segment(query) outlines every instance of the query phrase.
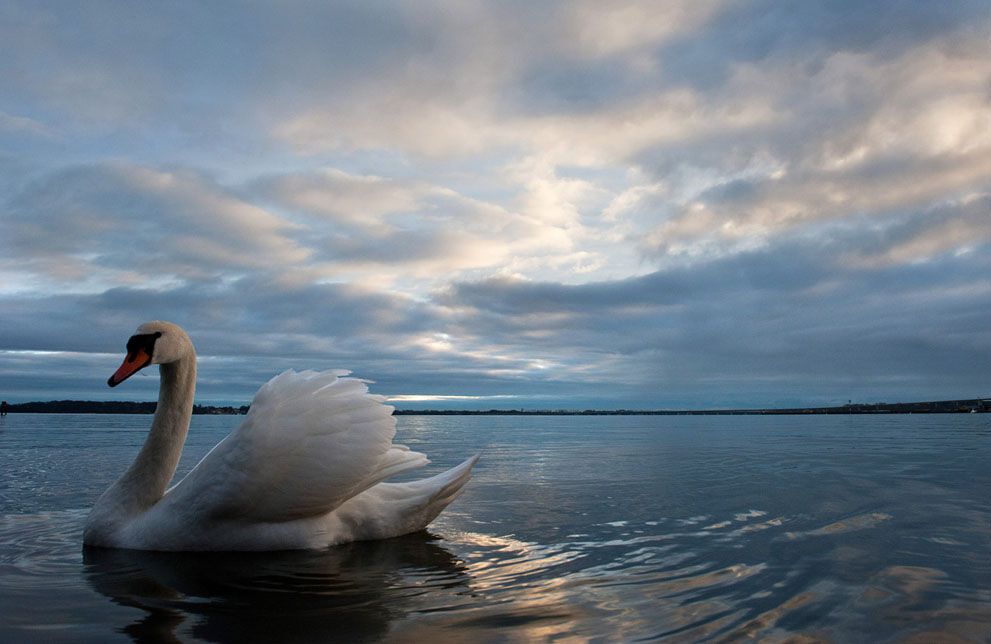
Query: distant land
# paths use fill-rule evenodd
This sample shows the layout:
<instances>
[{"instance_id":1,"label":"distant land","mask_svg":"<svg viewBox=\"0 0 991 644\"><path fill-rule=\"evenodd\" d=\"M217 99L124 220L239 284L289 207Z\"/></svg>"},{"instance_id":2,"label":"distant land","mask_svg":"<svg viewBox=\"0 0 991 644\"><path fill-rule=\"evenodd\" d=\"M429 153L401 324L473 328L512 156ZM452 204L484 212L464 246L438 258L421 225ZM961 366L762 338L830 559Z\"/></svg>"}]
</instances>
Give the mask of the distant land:
<instances>
[{"instance_id":1,"label":"distant land","mask_svg":"<svg viewBox=\"0 0 991 644\"><path fill-rule=\"evenodd\" d=\"M876 414L921 413L985 413L991 410L991 398L967 399L901 403L852 403L840 406L792 408L667 410L630 410L626 409L544 410L500 409L478 410L421 410L397 409L394 415L790 415L813 414ZM156 402L96 401L64 401L33 402L10 404L7 410L11 413L85 413L108 414L154 414ZM230 415L247 413L249 406L227 406L195 405L192 413L200 415Z\"/></svg>"},{"instance_id":2,"label":"distant land","mask_svg":"<svg viewBox=\"0 0 991 644\"><path fill-rule=\"evenodd\" d=\"M104 414L151 414L156 411L157 402L99 401L87 401L63 400L61 401L31 402L16 404L9 404L8 409L9 413L81 413ZM243 414L247 413L249 407L245 405L240 407L226 406L194 405L193 413L204 415L224 415Z\"/></svg>"}]
</instances>

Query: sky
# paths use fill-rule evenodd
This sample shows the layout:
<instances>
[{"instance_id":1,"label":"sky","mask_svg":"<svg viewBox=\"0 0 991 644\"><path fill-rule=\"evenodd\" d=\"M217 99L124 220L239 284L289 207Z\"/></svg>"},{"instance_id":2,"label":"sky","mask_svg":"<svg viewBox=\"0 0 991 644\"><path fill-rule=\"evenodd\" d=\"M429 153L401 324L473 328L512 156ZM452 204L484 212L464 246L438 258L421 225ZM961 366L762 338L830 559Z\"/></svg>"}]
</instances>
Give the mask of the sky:
<instances>
[{"instance_id":1,"label":"sky","mask_svg":"<svg viewBox=\"0 0 991 644\"><path fill-rule=\"evenodd\" d=\"M111 391L105 384L138 324L157 318L179 323L199 350L199 403L247 403L258 386L284 369L349 369L400 408L648 409L785 406L991 397L991 6L985 0L809 1L525 2L9 2L0 0L0 397L15 402L62 399L153 400L159 384L155 367Z\"/></svg>"}]
</instances>

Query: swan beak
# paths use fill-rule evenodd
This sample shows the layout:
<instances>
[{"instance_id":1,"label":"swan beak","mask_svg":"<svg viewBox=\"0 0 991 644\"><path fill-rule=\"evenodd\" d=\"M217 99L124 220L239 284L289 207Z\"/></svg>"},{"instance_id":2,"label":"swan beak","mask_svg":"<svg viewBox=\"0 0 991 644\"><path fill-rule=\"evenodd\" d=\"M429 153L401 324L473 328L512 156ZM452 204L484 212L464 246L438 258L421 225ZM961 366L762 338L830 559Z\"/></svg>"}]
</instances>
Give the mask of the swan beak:
<instances>
[{"instance_id":1,"label":"swan beak","mask_svg":"<svg viewBox=\"0 0 991 644\"><path fill-rule=\"evenodd\" d=\"M127 354L124 361L118 369L107 381L110 387L115 387L141 369L150 364L152 358L143 348L138 348Z\"/></svg>"}]
</instances>

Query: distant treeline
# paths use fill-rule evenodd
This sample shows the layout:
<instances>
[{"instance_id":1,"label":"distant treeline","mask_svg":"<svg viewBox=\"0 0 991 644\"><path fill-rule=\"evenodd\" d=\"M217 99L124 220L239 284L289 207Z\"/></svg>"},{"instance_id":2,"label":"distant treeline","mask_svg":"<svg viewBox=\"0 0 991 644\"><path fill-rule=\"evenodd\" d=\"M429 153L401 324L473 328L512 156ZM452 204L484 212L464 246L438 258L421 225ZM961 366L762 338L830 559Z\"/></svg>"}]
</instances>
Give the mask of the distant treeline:
<instances>
[{"instance_id":1,"label":"distant treeline","mask_svg":"<svg viewBox=\"0 0 991 644\"><path fill-rule=\"evenodd\" d=\"M153 402L104 401L86 401L64 400L62 401L32 402L9 405L8 409L9 413L85 413L108 414L151 414L155 412L157 403ZM228 406L194 405L193 414L219 415L228 414L246 414L249 406L232 407Z\"/></svg>"},{"instance_id":2,"label":"distant treeline","mask_svg":"<svg viewBox=\"0 0 991 644\"><path fill-rule=\"evenodd\" d=\"M589 409L583 410L524 410L520 409L458 410L422 410L396 409L395 415L608 415L787 415L810 414L880 414L903 413L963 413L991 411L991 398L920 402L852 404L827 407L759 409L651 410L630 410L626 409L608 410ZM65 401L32 402L9 405L8 411L12 413L91 413L114 414L152 414L156 408L156 402L136 402L114 401L108 402L63 400ZM224 406L194 405L193 414L246 414L250 406Z\"/></svg>"},{"instance_id":3,"label":"distant treeline","mask_svg":"<svg viewBox=\"0 0 991 644\"><path fill-rule=\"evenodd\" d=\"M887 403L851 404L827 407L751 409L656 410L630 410L626 409L610 410L587 409L583 410L502 410L498 409L480 410L395 410L395 415L568 415L761 415L838 414L933 413L963 413L991 411L991 398L900 403Z\"/></svg>"}]
</instances>

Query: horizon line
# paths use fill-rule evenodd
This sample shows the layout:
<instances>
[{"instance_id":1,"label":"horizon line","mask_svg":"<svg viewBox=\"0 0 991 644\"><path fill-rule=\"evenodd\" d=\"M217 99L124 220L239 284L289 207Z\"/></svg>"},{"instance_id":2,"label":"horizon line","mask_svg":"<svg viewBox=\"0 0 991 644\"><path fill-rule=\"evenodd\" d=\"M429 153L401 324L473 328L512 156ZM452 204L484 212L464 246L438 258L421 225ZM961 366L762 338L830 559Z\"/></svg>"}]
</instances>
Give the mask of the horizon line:
<instances>
[{"instance_id":1,"label":"horizon line","mask_svg":"<svg viewBox=\"0 0 991 644\"><path fill-rule=\"evenodd\" d=\"M887 403L889 402L857 403L849 402L844 405L768 408L648 409L614 408L554 409L406 409L394 408L394 415L757 415L901 413L935 413L984 412L991 411L991 397L971 398ZM152 401L110 401L55 400L18 403L7 403L7 412L15 413L152 413L157 403ZM251 405L231 405L195 404L194 414L205 414L246 413ZM74 411L73 407L90 407L92 411ZM129 411L114 411L115 406Z\"/></svg>"}]
</instances>

